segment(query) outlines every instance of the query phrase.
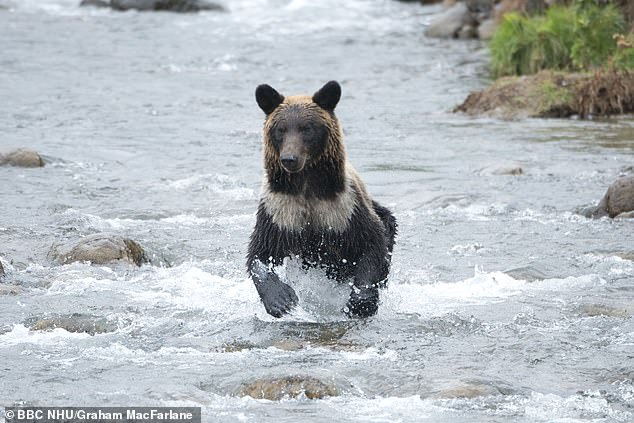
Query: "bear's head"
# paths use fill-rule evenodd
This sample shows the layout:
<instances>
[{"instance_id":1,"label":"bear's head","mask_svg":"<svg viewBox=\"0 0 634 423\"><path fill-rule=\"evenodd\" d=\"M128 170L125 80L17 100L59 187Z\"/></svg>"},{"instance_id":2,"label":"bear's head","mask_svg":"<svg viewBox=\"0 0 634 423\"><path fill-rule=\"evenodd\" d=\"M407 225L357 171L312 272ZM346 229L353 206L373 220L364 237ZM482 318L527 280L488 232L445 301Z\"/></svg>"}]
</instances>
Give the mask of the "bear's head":
<instances>
[{"instance_id":1,"label":"bear's head","mask_svg":"<svg viewBox=\"0 0 634 423\"><path fill-rule=\"evenodd\" d=\"M258 105L266 114L264 129L264 150L265 166L270 180L280 181L301 178L316 169L332 169L342 167L345 156L340 126L334 112L341 96L341 86L335 81L329 81L312 96L302 95L284 97L269 85L264 84L257 87L255 94Z\"/></svg>"}]
</instances>

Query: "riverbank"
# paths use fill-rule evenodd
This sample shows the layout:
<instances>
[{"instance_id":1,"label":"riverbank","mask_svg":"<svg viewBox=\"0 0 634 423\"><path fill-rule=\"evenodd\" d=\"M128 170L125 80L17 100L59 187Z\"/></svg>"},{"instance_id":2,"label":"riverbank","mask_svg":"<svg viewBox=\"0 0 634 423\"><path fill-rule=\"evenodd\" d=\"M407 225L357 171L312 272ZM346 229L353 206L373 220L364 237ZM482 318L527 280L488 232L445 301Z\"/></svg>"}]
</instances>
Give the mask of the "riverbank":
<instances>
[{"instance_id":1,"label":"riverbank","mask_svg":"<svg viewBox=\"0 0 634 423\"><path fill-rule=\"evenodd\" d=\"M457 2L445 2L447 8L431 20L424 33L429 37L448 38L473 38L490 39L488 46L490 54L489 69L494 79L490 87L470 93L467 99L455 108L455 112L509 119L528 117L577 117L581 119L634 112L634 33L632 27L634 2L617 1L600 3L577 0L548 4L538 0L497 1L491 0L465 0Z\"/></svg>"},{"instance_id":2,"label":"riverbank","mask_svg":"<svg viewBox=\"0 0 634 423\"><path fill-rule=\"evenodd\" d=\"M586 118L634 112L634 74L629 72L608 71L582 74L557 71L542 71L534 75L502 77L494 81L490 87L470 93L463 103L456 107L453 112L462 112L472 116L486 116L507 119L516 119L529 117L548 118L558 118L573 117Z\"/></svg>"}]
</instances>

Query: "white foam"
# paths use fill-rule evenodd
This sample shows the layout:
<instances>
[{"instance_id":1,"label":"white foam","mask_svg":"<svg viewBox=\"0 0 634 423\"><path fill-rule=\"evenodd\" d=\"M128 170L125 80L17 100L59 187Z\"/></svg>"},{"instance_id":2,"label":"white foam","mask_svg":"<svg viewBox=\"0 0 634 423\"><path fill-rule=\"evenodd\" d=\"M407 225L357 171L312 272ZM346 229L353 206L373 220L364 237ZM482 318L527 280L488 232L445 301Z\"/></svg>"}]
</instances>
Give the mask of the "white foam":
<instances>
[{"instance_id":1,"label":"white foam","mask_svg":"<svg viewBox=\"0 0 634 423\"><path fill-rule=\"evenodd\" d=\"M538 291L548 291L554 293L603 285L607 282L596 275L584 275L576 277L555 278L532 282L516 279L500 271L490 272L483 272L476 268L474 276L464 280L453 282L441 281L427 284L415 283L392 283L382 295L382 299L384 307L379 309L379 313L417 313L428 316L433 315L440 315L473 306L492 304L503 302L510 298Z\"/></svg>"},{"instance_id":2,"label":"white foam","mask_svg":"<svg viewBox=\"0 0 634 423\"><path fill-rule=\"evenodd\" d=\"M200 351L194 348L188 347L163 347L154 351L148 351L138 348L130 348L118 342L115 342L104 347L90 347L82 350L82 356L91 360L97 359L105 361L116 362L130 362L138 364L149 363L157 364L163 362L173 364L176 362L180 365L195 361L197 358L206 361L212 361L214 353Z\"/></svg>"},{"instance_id":3,"label":"white foam","mask_svg":"<svg viewBox=\"0 0 634 423\"><path fill-rule=\"evenodd\" d=\"M70 341L74 341L78 339L86 339L92 336L87 333L72 333L60 328L56 328L49 331L33 331L21 324L16 324L11 331L0 335L0 348L14 345L27 343L31 344L46 345L65 344Z\"/></svg>"},{"instance_id":4,"label":"white foam","mask_svg":"<svg viewBox=\"0 0 634 423\"><path fill-rule=\"evenodd\" d=\"M135 300L153 304L162 304L172 306L176 309L195 309L208 312L217 320L230 319L253 314L254 306L259 303L256 291L251 281L245 278L228 279L208 272L200 268L196 264L188 262L175 267L166 269L162 268L151 269L143 275L143 279L132 288L135 292Z\"/></svg>"},{"instance_id":5,"label":"white foam","mask_svg":"<svg viewBox=\"0 0 634 423\"><path fill-rule=\"evenodd\" d=\"M576 395L567 397L563 397L553 394L545 394L533 392L530 397L520 402L523 407L523 414L527 417L536 421L561 422L583 422L588 421L587 418L592 415L603 420L606 416L617 421L622 421L623 412L619 411L615 411L605 397L599 393L587 393L583 395Z\"/></svg>"},{"instance_id":6,"label":"white foam","mask_svg":"<svg viewBox=\"0 0 634 423\"><path fill-rule=\"evenodd\" d=\"M399 361L399 355L396 351L389 349L384 349L380 350L374 347L370 347L362 351L340 351L339 354L342 359L346 361L358 361L375 360L379 359L382 361Z\"/></svg>"},{"instance_id":7,"label":"white foam","mask_svg":"<svg viewBox=\"0 0 634 423\"><path fill-rule=\"evenodd\" d=\"M419 422L428 420L435 421L442 414L447 413L447 409L437 405L431 400L427 399L423 399L419 396L393 397L378 397L368 398L364 396L357 397L345 396L333 397L327 400L330 406L337 409L337 413L347 421L354 421L372 423L377 422L386 423L390 422L413 421Z\"/></svg>"},{"instance_id":8,"label":"white foam","mask_svg":"<svg viewBox=\"0 0 634 423\"><path fill-rule=\"evenodd\" d=\"M474 277L462 281L452 282L439 282L428 284L416 284L412 283L392 284L383 297L383 301L388 308L404 313L418 313L435 315L450 312L467 305L477 305L494 303L503 301L508 297L516 295L524 289L527 283L521 280L517 280L502 272L495 272L487 273L476 270Z\"/></svg>"},{"instance_id":9,"label":"white foam","mask_svg":"<svg viewBox=\"0 0 634 423\"><path fill-rule=\"evenodd\" d=\"M129 284L134 284L134 278L125 282L118 278L96 277L94 275L88 276L86 275L95 269L89 264L81 263L74 263L63 270L51 284L48 289L46 295L59 295L65 297L71 295L78 296L90 292L117 291L122 288L122 283ZM101 267L100 270L106 274L112 273L112 269L105 267Z\"/></svg>"},{"instance_id":10,"label":"white foam","mask_svg":"<svg viewBox=\"0 0 634 423\"><path fill-rule=\"evenodd\" d=\"M284 7L288 10L298 10L306 7L310 5L312 3L305 0L291 0L290 3Z\"/></svg>"},{"instance_id":11,"label":"white foam","mask_svg":"<svg viewBox=\"0 0 634 423\"><path fill-rule=\"evenodd\" d=\"M453 254L463 256L476 254L479 251L485 247L481 243L475 242L476 243L465 244L461 244L451 247L450 252Z\"/></svg>"},{"instance_id":12,"label":"white foam","mask_svg":"<svg viewBox=\"0 0 634 423\"><path fill-rule=\"evenodd\" d=\"M236 200L257 198L255 189L248 188L237 179L228 175L220 174L202 174L188 177L167 182L168 184L160 185L163 189L170 190L172 189L185 191L196 190L208 190L215 194L226 195ZM217 65L222 66L224 62Z\"/></svg>"},{"instance_id":13,"label":"white foam","mask_svg":"<svg viewBox=\"0 0 634 423\"><path fill-rule=\"evenodd\" d=\"M236 225L242 228L247 223L254 221L254 217L252 213L239 215L227 215L204 217L197 216L192 214L187 213L159 219L160 222L185 226L217 225L222 226L231 226Z\"/></svg>"},{"instance_id":14,"label":"white foam","mask_svg":"<svg viewBox=\"0 0 634 423\"><path fill-rule=\"evenodd\" d=\"M206 218L200 217L190 214L182 214L164 218L160 219L162 222L180 225L188 226L207 225L211 218Z\"/></svg>"}]
</instances>

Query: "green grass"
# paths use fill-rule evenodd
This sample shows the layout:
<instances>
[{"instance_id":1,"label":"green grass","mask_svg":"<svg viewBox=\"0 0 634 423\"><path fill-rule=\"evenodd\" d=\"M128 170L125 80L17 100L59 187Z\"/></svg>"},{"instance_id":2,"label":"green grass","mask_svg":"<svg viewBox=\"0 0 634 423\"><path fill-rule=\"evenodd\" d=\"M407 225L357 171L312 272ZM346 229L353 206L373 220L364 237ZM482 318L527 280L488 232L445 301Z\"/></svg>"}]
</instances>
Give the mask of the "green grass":
<instances>
[{"instance_id":1,"label":"green grass","mask_svg":"<svg viewBox=\"0 0 634 423\"><path fill-rule=\"evenodd\" d=\"M544 111L552 109L558 106L567 104L573 101L574 97L571 91L554 83L552 80L545 80L535 89L539 92L535 93L541 100L539 105L539 109Z\"/></svg>"},{"instance_id":2,"label":"green grass","mask_svg":"<svg viewBox=\"0 0 634 423\"><path fill-rule=\"evenodd\" d=\"M543 69L578 71L588 71L606 65L615 54L619 54L616 64L630 69L631 57L634 53L617 51L617 44L613 36L617 33L624 33L626 28L625 20L617 8L611 5L600 7L590 0L579 0L571 6L554 6L549 8L545 14L530 17L517 13L510 13L504 16L503 20L490 42L491 56L491 66L494 76L533 74Z\"/></svg>"}]
</instances>

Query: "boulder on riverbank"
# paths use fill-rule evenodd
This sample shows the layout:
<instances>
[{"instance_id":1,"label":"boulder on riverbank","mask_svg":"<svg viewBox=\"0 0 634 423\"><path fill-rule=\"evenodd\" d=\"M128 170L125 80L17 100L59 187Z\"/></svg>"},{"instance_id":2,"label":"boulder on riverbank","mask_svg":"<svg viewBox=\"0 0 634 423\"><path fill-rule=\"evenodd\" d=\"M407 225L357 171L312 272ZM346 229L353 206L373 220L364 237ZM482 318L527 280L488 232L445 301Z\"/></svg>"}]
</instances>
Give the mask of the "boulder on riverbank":
<instances>
[{"instance_id":1,"label":"boulder on riverbank","mask_svg":"<svg viewBox=\"0 0 634 423\"><path fill-rule=\"evenodd\" d=\"M6 154L0 154L0 165L31 168L34 167L40 167L44 166L44 161L40 155L40 154L33 150L21 148L10 152Z\"/></svg>"},{"instance_id":2,"label":"boulder on riverbank","mask_svg":"<svg viewBox=\"0 0 634 423\"><path fill-rule=\"evenodd\" d=\"M548 71L542 71L534 75L498 78L490 87L483 90L470 93L464 102L455 108L453 112L462 112L472 116L485 116L506 119L515 119L529 117L568 117L576 115L582 118L634 112L634 72L599 72L592 74L571 73Z\"/></svg>"},{"instance_id":3,"label":"boulder on riverbank","mask_svg":"<svg viewBox=\"0 0 634 423\"><path fill-rule=\"evenodd\" d=\"M596 218L607 216L611 218L634 218L634 175L619 178L609 186L607 191L596 208L592 210L591 217Z\"/></svg>"},{"instance_id":4,"label":"boulder on riverbank","mask_svg":"<svg viewBox=\"0 0 634 423\"><path fill-rule=\"evenodd\" d=\"M82 0L79 6L108 7L120 11L134 10L141 11L167 11L183 13L205 11L224 11L225 9L221 4L213 3L203 0Z\"/></svg>"},{"instance_id":5,"label":"boulder on riverbank","mask_svg":"<svg viewBox=\"0 0 634 423\"><path fill-rule=\"evenodd\" d=\"M49 253L49 258L54 261L60 264L67 264L75 262L89 262L93 264L127 263L139 266L149 261L143 248L136 242L129 239L114 235L95 234L73 241L60 245L56 245L52 247Z\"/></svg>"},{"instance_id":6,"label":"boulder on riverbank","mask_svg":"<svg viewBox=\"0 0 634 423\"><path fill-rule=\"evenodd\" d=\"M458 38L463 39L478 38L480 34L480 27L484 25L483 32L492 32L495 26L493 17L494 7L494 0L465 0L463 1L444 1L448 8L432 19L432 20L424 32L426 36L434 38Z\"/></svg>"},{"instance_id":7,"label":"boulder on riverbank","mask_svg":"<svg viewBox=\"0 0 634 423\"><path fill-rule=\"evenodd\" d=\"M288 377L258 379L242 387L240 391L240 396L249 396L256 399L265 399L273 401L278 401L287 398L292 398L305 397L309 399L321 399L327 397L337 396L338 392L334 385L325 383L315 377L309 376L286 376Z\"/></svg>"}]
</instances>

